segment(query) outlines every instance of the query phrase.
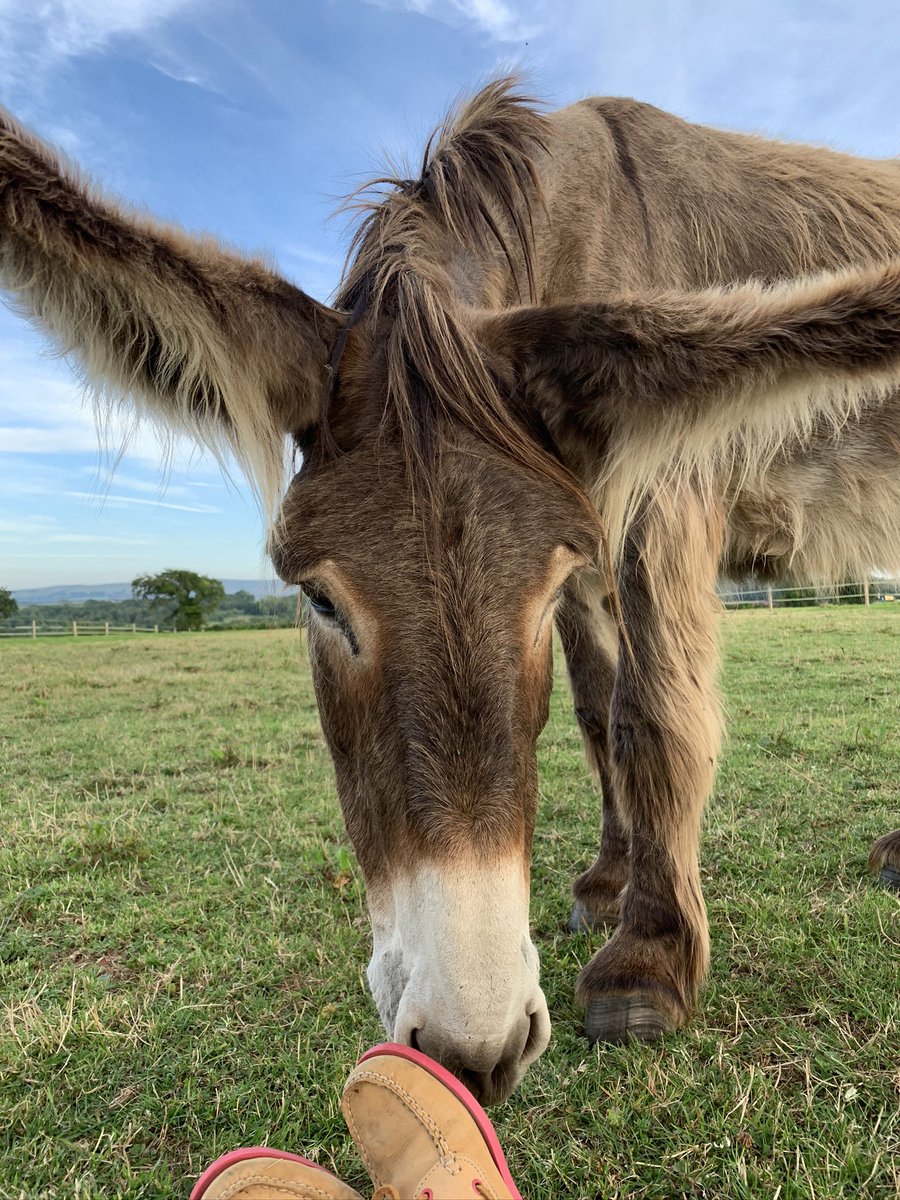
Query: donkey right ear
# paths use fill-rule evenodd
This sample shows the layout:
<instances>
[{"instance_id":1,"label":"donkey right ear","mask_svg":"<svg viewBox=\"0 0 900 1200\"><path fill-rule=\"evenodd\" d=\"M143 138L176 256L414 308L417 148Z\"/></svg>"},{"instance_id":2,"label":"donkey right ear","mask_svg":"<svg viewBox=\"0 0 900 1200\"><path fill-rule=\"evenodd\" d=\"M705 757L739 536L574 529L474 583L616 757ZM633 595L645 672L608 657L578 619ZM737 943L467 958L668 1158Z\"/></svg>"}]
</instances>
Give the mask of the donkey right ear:
<instances>
[{"instance_id":1,"label":"donkey right ear","mask_svg":"<svg viewBox=\"0 0 900 1200\"><path fill-rule=\"evenodd\" d=\"M900 259L885 265L801 279L769 287L754 283L726 289L629 297L607 303L515 309L481 316L477 336L503 362L510 364L519 389L556 437L567 433L596 446L607 474L623 469L640 489L663 472L714 468L719 461L759 462L790 437L802 437L824 420L838 427L861 405L875 403L900 384Z\"/></svg>"},{"instance_id":2,"label":"donkey right ear","mask_svg":"<svg viewBox=\"0 0 900 1200\"><path fill-rule=\"evenodd\" d=\"M104 405L126 400L168 428L188 431L218 454L229 447L270 509L277 503L283 480L285 435L303 432L318 420L330 348L345 318L305 294L260 261L238 255L206 237L193 237L101 198L55 154L0 110L0 281L19 310L45 331L60 350L72 355Z\"/></svg>"}]
</instances>

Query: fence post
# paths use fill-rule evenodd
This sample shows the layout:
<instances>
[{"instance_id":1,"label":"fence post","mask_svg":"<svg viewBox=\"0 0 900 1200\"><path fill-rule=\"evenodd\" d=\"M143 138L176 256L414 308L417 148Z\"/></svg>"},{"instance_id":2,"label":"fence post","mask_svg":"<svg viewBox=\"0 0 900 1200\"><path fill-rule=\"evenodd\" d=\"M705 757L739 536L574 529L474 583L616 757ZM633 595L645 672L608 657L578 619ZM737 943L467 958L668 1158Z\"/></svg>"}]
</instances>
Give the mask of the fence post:
<instances>
[{"instance_id":1,"label":"fence post","mask_svg":"<svg viewBox=\"0 0 900 1200\"><path fill-rule=\"evenodd\" d=\"M32 631L31 635L33 639L36 639L37 634L36 631L36 621L32 619L31 626Z\"/></svg>"},{"instance_id":2,"label":"fence post","mask_svg":"<svg viewBox=\"0 0 900 1200\"><path fill-rule=\"evenodd\" d=\"M104 625L104 631L106 636L109 636L109 622L105 620Z\"/></svg>"},{"instance_id":3,"label":"fence post","mask_svg":"<svg viewBox=\"0 0 900 1200\"><path fill-rule=\"evenodd\" d=\"M72 620L72 631L73 637L77 637L77 621Z\"/></svg>"},{"instance_id":4,"label":"fence post","mask_svg":"<svg viewBox=\"0 0 900 1200\"><path fill-rule=\"evenodd\" d=\"M774 609L773 596L773 590L771 584L767 584L767 605L770 610Z\"/></svg>"},{"instance_id":5,"label":"fence post","mask_svg":"<svg viewBox=\"0 0 900 1200\"><path fill-rule=\"evenodd\" d=\"M870 607L870 586L868 577L866 577L863 582L864 598L864 603L866 607Z\"/></svg>"},{"instance_id":6,"label":"fence post","mask_svg":"<svg viewBox=\"0 0 900 1200\"><path fill-rule=\"evenodd\" d=\"M132 622L132 632L136 634L137 629L136 628L136 622Z\"/></svg>"},{"instance_id":7,"label":"fence post","mask_svg":"<svg viewBox=\"0 0 900 1200\"><path fill-rule=\"evenodd\" d=\"M159 632L159 627L157 623L156 625L154 625L153 632L156 634L160 633Z\"/></svg>"}]
</instances>

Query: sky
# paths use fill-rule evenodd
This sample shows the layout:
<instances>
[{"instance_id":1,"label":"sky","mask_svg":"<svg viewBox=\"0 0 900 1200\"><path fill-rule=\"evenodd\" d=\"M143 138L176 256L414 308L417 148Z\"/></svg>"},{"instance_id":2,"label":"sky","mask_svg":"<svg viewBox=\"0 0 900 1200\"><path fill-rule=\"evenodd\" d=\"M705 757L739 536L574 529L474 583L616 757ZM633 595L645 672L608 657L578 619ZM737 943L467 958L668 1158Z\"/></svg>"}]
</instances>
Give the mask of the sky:
<instances>
[{"instance_id":1,"label":"sky","mask_svg":"<svg viewBox=\"0 0 900 1200\"><path fill-rule=\"evenodd\" d=\"M352 0L28 0L0 0L0 103L79 163L103 189L192 230L210 231L236 246L264 251L291 280L324 301L336 287L348 234L346 219L332 217L340 197L378 170L386 154L416 162L425 139L453 99L510 67L527 71L531 91L555 107L591 94L631 95L702 123L817 143L874 157L900 154L900 5L894 0ZM120 581L173 566L225 578L275 578L263 555L264 523L245 484L182 442L167 464L151 431L112 428L100 453L92 410L71 370L19 316L0 307L0 585L11 588Z\"/></svg>"}]
</instances>

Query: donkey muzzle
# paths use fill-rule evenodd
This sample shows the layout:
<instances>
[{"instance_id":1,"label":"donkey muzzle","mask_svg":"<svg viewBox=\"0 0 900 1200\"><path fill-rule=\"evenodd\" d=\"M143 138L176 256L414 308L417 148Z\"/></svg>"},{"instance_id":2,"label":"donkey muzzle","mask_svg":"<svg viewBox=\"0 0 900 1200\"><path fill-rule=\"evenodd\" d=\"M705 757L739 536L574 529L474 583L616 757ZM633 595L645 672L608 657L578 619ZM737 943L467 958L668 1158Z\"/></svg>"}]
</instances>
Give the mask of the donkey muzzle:
<instances>
[{"instance_id":1,"label":"donkey muzzle","mask_svg":"<svg viewBox=\"0 0 900 1200\"><path fill-rule=\"evenodd\" d=\"M506 1097L519 1082L528 1066L540 1056L549 1041L550 1023L546 1002L539 985L539 959L528 930L528 885L521 860L459 868L430 863L369 890L369 904L373 928L373 953L367 976L386 1031L394 1041L416 1047L458 1075L483 1103L494 1103Z\"/></svg>"}]
</instances>

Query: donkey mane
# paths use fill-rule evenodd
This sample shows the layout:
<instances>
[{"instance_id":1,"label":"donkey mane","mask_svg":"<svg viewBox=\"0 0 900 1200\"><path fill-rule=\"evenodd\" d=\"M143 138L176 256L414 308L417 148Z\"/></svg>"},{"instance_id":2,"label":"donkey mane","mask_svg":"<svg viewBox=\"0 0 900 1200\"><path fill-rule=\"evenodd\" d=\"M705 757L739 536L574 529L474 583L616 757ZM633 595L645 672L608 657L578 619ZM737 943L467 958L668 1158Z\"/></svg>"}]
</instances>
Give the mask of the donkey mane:
<instances>
[{"instance_id":1,"label":"donkey mane","mask_svg":"<svg viewBox=\"0 0 900 1200\"><path fill-rule=\"evenodd\" d=\"M533 206L542 194L535 162L536 153L547 150L550 123L537 109L538 100L518 92L519 78L510 75L492 81L447 117L428 139L417 180L389 174L364 183L345 203L365 215L352 240L338 299L339 306L353 309L363 287L369 287L375 304L407 266L423 273L437 290L446 280L431 278L436 265L423 248L422 236L436 221L457 244L491 255L499 249L505 257L521 299L521 289L511 236L522 256L529 300L535 301Z\"/></svg>"},{"instance_id":2,"label":"donkey mane","mask_svg":"<svg viewBox=\"0 0 900 1200\"><path fill-rule=\"evenodd\" d=\"M506 267L516 299L536 300L533 214L542 201L536 158L547 149L548 124L533 100L518 91L519 79L511 76L494 80L446 119L428 140L417 180L387 174L361 186L344 204L364 214L350 245L336 306L350 313L350 325L366 318L385 335L380 341L386 371L386 409L402 448L414 497L434 501L440 454L450 428L460 426L526 467L561 484L589 506L583 491L565 467L540 444L541 431L530 431L518 420L500 390L499 381L466 320L466 302L475 298L460 296L448 265L456 255Z\"/></svg>"}]
</instances>

